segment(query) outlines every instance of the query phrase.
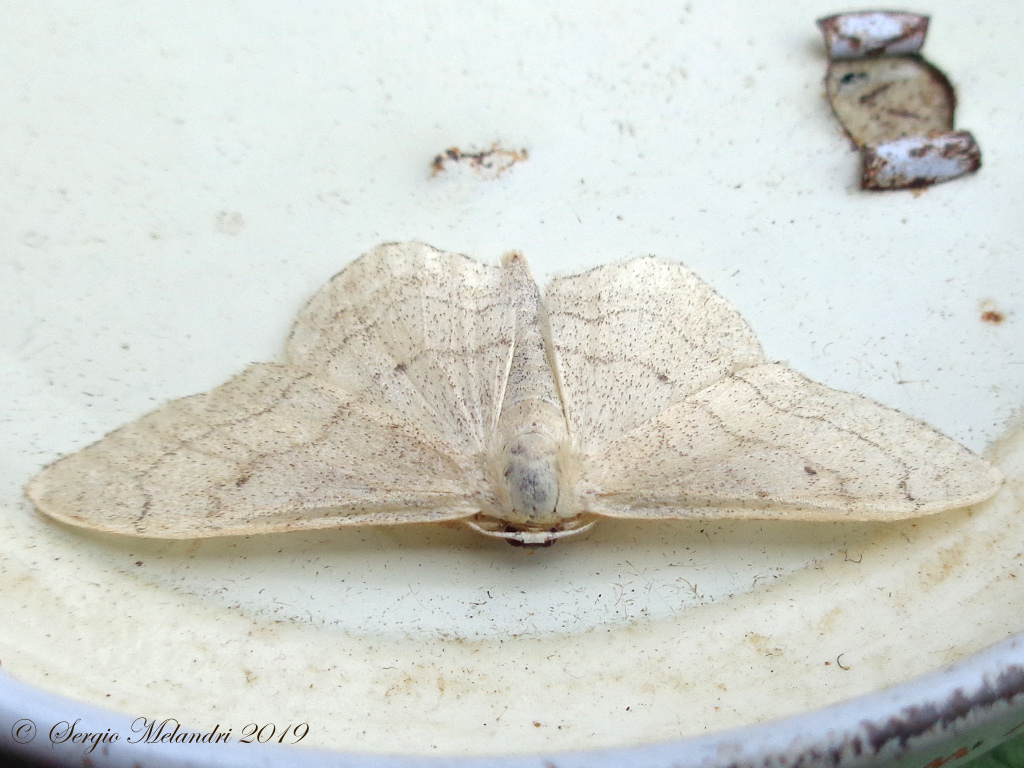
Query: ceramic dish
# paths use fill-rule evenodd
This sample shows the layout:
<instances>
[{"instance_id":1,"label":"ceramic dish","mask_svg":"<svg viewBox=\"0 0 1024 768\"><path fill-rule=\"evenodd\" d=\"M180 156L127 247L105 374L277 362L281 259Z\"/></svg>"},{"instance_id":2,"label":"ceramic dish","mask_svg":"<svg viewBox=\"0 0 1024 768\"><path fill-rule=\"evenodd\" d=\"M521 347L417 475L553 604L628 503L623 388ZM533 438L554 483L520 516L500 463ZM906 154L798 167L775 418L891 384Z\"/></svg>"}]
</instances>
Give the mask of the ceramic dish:
<instances>
[{"instance_id":1,"label":"ceramic dish","mask_svg":"<svg viewBox=\"0 0 1024 768\"><path fill-rule=\"evenodd\" d=\"M757 765L756 743L788 751L838 743L862 718L878 724L915 706L933 760L953 756L973 724L990 723L983 747L1022 720L1017 687L999 676L1021 663L1018 644L989 647L1022 631L1021 431L1013 416L1024 401L1020 228L1024 158L1018 147L1024 87L1013 43L1019 15L1014 3L933 3L926 51L958 89L957 125L969 126L984 154L980 172L921 192L865 193L858 188L858 158L824 99L825 56L814 18L849 9L814 3L489 4L376 2L343 5L214 2L163 10L123 3L11 10L2 69L6 163L2 199L0 396L3 400L0 659L9 693L30 685L41 740L75 701L92 731L117 730L136 718L175 718L194 733L273 724L276 739L309 725L299 746L351 755L350 763L478 755L523 764L611 749L617 765L693 764L731 754ZM492 261L513 247L528 255L538 281L649 252L680 261L716 288L752 325L770 356L831 387L855 391L926 421L999 465L1009 481L998 497L976 508L891 524L605 522L588 537L529 554L463 531L422 526L167 542L89 534L36 515L20 489L42 466L170 399L210 389L253 361L275 360L296 310L326 279L378 242L413 239ZM510 154L503 170L470 159L496 143ZM898 736L880 741L885 756L919 742ZM196 761L227 760L219 744L191 754ZM921 678L960 661L959 672ZM128 717L105 721L94 706Z\"/></svg>"}]
</instances>

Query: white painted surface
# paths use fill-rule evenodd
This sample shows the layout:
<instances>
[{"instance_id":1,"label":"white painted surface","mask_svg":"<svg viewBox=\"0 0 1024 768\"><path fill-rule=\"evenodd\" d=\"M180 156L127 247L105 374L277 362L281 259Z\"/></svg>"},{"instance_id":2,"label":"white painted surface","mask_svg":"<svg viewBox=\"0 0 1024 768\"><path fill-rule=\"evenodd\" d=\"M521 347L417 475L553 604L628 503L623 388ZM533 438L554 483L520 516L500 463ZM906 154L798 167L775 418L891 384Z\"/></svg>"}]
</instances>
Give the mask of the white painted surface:
<instances>
[{"instance_id":1,"label":"white painted surface","mask_svg":"<svg viewBox=\"0 0 1024 768\"><path fill-rule=\"evenodd\" d=\"M13 677L77 699L147 716L177 716L194 724L309 721L308 746L408 753L525 752L639 744L710 732L811 709L931 671L1021 629L1019 502L1004 495L987 509L894 526L604 524L589 538L530 555L460 532L425 528L161 544L81 534L41 520L23 500L19 488L43 465L167 400L215 386L252 360L274 360L296 309L331 274L379 241L411 239L493 260L512 247L527 253L538 280L646 252L681 260L737 305L773 357L830 386L857 391L930 422L977 451L1008 433L1024 398L1020 253L1024 156L1018 147L1024 86L1010 37L1022 22L1017 4L934 2L926 54L959 88L958 125L970 126L985 155L979 174L920 193L865 194L857 189L858 161L822 97L825 57L814 19L840 9L826 5L671 3L488 4L375 2L274 4L221 1L163 8L120 3L3 4L7 42L0 60L0 127L6 152L0 194L0 397L5 439L0 447L0 584L7 620L0 624L0 662ZM468 173L429 175L433 156L451 146L486 148L495 140L530 157L489 181ZM1020 450L1011 440L999 463L1020 485ZM1000 325L980 321L989 308L1007 316Z\"/></svg>"}]
</instances>

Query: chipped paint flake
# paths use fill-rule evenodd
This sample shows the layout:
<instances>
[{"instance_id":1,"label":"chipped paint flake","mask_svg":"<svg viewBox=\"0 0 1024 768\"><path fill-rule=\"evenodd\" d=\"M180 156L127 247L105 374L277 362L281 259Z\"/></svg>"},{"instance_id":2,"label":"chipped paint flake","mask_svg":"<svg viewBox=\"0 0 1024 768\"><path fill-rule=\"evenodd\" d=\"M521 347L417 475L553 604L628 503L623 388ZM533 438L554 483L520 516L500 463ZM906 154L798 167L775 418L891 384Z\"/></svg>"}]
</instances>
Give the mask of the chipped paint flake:
<instances>
[{"instance_id":1,"label":"chipped paint flake","mask_svg":"<svg viewBox=\"0 0 1024 768\"><path fill-rule=\"evenodd\" d=\"M824 36L830 59L855 58L881 55L917 53L922 47L929 23L929 17L912 13L879 11L868 11L836 15L820 19L817 23Z\"/></svg>"},{"instance_id":2,"label":"chipped paint flake","mask_svg":"<svg viewBox=\"0 0 1024 768\"><path fill-rule=\"evenodd\" d=\"M954 179L977 170L981 164L980 150L971 134L967 132L950 133L906 137L876 145L866 145L863 149L863 165L862 188L874 190L901 189L920 187Z\"/></svg>"},{"instance_id":3,"label":"chipped paint flake","mask_svg":"<svg viewBox=\"0 0 1024 768\"><path fill-rule=\"evenodd\" d=\"M980 169L981 152L971 133L954 130L955 93L945 74L918 55L928 26L928 17L898 12L860 12L829 17L818 21L830 60L825 85L834 114L862 155L862 188L870 190L915 189L951 180Z\"/></svg>"}]
</instances>

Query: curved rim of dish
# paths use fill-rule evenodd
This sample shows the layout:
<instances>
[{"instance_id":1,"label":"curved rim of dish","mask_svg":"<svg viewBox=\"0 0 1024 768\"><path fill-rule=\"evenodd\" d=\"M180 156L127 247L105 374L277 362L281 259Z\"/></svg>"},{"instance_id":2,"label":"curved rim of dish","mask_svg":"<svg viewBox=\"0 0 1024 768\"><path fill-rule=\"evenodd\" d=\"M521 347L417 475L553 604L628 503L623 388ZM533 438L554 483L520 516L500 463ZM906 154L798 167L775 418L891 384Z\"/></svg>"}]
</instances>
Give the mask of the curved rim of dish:
<instances>
[{"instance_id":1,"label":"curved rim of dish","mask_svg":"<svg viewBox=\"0 0 1024 768\"><path fill-rule=\"evenodd\" d=\"M424 756L352 753L265 744L208 744L127 742L137 718L44 691L0 673L0 747L14 755L66 765L87 764L101 756L106 765L167 768L186 765L220 768L248 765L286 765L313 768L344 765L353 768L557 768L688 767L713 768L870 765L905 755L933 750L954 739L999 727L988 742L977 741L973 746L995 747L1024 724L1024 632L950 666L908 682L807 713L714 734L659 743L607 749L505 756ZM117 742L97 744L95 755L85 753L90 744L52 744L48 734L53 725L78 721L86 725L98 724L122 737ZM35 724L35 737L23 744L13 738L14 725L28 719ZM960 748L951 758L964 756L966 748Z\"/></svg>"}]
</instances>

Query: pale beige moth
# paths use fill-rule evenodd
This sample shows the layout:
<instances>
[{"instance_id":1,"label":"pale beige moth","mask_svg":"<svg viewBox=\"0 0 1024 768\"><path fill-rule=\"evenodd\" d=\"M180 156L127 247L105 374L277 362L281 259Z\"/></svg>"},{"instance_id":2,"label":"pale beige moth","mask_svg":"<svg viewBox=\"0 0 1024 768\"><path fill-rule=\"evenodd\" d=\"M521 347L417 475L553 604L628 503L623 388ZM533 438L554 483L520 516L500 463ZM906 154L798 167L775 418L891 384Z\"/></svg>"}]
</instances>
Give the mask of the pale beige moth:
<instances>
[{"instance_id":1,"label":"pale beige moth","mask_svg":"<svg viewBox=\"0 0 1024 768\"><path fill-rule=\"evenodd\" d=\"M352 526L459 521L480 532L524 546L545 546L605 519L782 519L808 521L892 521L976 504L995 494L1001 474L980 457L921 422L863 397L813 382L783 364L767 360L751 328L725 300L684 266L654 257L640 258L553 280L541 295L521 254L509 253L497 267L417 243L384 244L356 260L325 285L302 309L287 340L283 363L256 363L212 391L173 401L45 468L26 488L38 510L61 521L100 531L148 537L189 538Z\"/></svg>"}]
</instances>

